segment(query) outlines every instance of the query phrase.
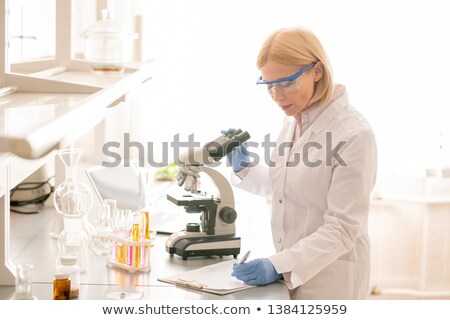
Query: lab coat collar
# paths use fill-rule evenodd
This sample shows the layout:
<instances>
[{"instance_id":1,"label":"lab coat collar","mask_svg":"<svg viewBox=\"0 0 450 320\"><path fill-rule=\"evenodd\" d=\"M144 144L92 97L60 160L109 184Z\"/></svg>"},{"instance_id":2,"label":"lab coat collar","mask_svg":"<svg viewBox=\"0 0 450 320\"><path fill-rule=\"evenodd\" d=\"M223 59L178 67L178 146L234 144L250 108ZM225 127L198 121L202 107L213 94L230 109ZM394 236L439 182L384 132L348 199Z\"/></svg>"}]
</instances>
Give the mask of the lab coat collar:
<instances>
[{"instance_id":1,"label":"lab coat collar","mask_svg":"<svg viewBox=\"0 0 450 320\"><path fill-rule=\"evenodd\" d=\"M344 85L337 84L334 89L333 95L331 100L326 108L312 124L310 130L317 133L322 131L330 121L334 118L337 113L347 106L349 102L347 93L346 89Z\"/></svg>"},{"instance_id":2,"label":"lab coat collar","mask_svg":"<svg viewBox=\"0 0 450 320\"><path fill-rule=\"evenodd\" d=\"M301 144L309 140L312 132L317 133L321 132L327 125L335 116L338 112L348 105L348 97L345 86L339 84L335 85L335 86L333 95L331 101L327 103L327 106L323 112L315 119L311 125L300 137L294 144ZM294 117L286 117L285 122L286 120L289 124L285 142L288 141L294 143L294 133L297 122ZM288 154L285 155L287 158Z\"/></svg>"}]
</instances>

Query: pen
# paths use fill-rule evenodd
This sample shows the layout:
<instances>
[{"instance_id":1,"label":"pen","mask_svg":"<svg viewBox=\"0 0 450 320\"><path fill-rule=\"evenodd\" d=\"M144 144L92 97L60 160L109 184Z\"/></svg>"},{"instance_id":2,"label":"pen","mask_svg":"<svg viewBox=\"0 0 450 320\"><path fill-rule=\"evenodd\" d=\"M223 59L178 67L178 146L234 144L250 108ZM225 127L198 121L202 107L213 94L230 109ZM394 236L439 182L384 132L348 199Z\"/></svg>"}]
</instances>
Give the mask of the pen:
<instances>
[{"instance_id":1,"label":"pen","mask_svg":"<svg viewBox=\"0 0 450 320\"><path fill-rule=\"evenodd\" d=\"M248 250L239 262L239 264L241 264L245 263L245 262L248 258L251 252L250 249L249 252Z\"/></svg>"}]
</instances>

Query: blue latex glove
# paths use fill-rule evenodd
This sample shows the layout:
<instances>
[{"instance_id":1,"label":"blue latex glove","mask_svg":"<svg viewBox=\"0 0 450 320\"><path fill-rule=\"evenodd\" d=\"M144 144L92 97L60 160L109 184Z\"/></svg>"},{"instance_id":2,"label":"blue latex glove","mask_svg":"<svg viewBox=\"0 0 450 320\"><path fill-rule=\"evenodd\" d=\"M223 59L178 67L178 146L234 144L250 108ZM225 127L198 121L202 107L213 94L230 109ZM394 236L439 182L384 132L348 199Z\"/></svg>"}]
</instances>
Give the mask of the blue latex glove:
<instances>
[{"instance_id":1,"label":"blue latex glove","mask_svg":"<svg viewBox=\"0 0 450 320\"><path fill-rule=\"evenodd\" d=\"M252 260L246 263L233 265L233 272L230 274L233 276L249 285L266 285L274 282L281 279L281 274L278 274L273 265L268 259L264 258Z\"/></svg>"},{"instance_id":2,"label":"blue latex glove","mask_svg":"<svg viewBox=\"0 0 450 320\"><path fill-rule=\"evenodd\" d=\"M240 146L234 149L231 153L227 154L228 161L232 164L232 167L234 172L239 172L249 165L251 158L250 158L248 150L246 148L245 143ZM222 134L227 135L234 132L236 130L231 128L230 129L221 131Z\"/></svg>"}]
</instances>

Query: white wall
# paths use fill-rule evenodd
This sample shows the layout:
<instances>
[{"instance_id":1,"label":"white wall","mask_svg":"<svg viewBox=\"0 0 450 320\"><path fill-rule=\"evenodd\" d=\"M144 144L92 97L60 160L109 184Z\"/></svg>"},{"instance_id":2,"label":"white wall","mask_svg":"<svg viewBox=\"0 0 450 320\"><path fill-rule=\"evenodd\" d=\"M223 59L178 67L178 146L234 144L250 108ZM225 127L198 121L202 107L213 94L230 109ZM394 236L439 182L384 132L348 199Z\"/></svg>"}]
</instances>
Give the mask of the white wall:
<instances>
[{"instance_id":1,"label":"white wall","mask_svg":"<svg viewBox=\"0 0 450 320\"><path fill-rule=\"evenodd\" d=\"M145 16L145 56L156 60L152 97L142 118L148 128L143 139L172 141L174 133L188 134L194 132L200 142L215 138L221 128L240 127L252 133L255 141L261 141L264 134L271 132L275 137L281 125L282 113L271 100L255 88L254 81L259 74L255 66L255 59L260 46L266 37L277 28L298 25L309 28L320 38L330 57L336 81L347 85L351 103L365 115L372 124L378 139L380 159L380 175L420 175L425 168L435 165L439 153L440 135L446 148L450 147L448 129L449 110L448 93L450 66L450 48L449 44L450 21L447 17L445 1L334 1L330 0L300 1L289 0L265 1L154 0L140 2L139 9Z\"/></svg>"}]
</instances>

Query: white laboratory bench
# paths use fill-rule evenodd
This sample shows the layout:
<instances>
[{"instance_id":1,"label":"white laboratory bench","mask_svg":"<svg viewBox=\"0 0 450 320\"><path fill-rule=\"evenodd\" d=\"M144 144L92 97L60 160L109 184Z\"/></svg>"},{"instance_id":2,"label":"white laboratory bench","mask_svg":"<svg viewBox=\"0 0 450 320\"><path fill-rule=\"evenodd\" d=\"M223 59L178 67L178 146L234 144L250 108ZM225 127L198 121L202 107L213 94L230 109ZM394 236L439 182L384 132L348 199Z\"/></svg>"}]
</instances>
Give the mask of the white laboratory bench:
<instances>
[{"instance_id":1,"label":"white laboratory bench","mask_svg":"<svg viewBox=\"0 0 450 320\"><path fill-rule=\"evenodd\" d=\"M141 289L145 300L189 300L206 299L210 300L219 299L284 300L289 299L289 294L286 286L282 283L276 283L266 286L261 286L222 296L176 286L158 281L158 278L169 276L198 268L207 265L231 259L233 256L215 257L201 257L189 258L185 262L180 256L170 255L165 251L165 243L167 235L158 234L150 253L151 271L130 273L125 270L107 266L107 256L97 256L89 249L89 267L87 271L81 274L80 300L89 299L105 299L105 290L114 286L122 286L131 285ZM30 263L34 265L33 272L33 294L39 299L52 300L53 280L58 249L57 240L49 237L49 230L54 210L49 199L48 204L42 213L34 214L23 214L11 213L11 240L10 257L14 263ZM268 210L263 200L246 196L252 206L252 210L261 212L248 212L242 202L237 201L236 208L238 209L237 232L242 240L241 254L252 247L252 258L266 255L271 253L271 237L263 237L269 228L268 221ZM14 286L0 286L0 299L9 299L14 293ZM261 217L255 220L255 214Z\"/></svg>"}]
</instances>

